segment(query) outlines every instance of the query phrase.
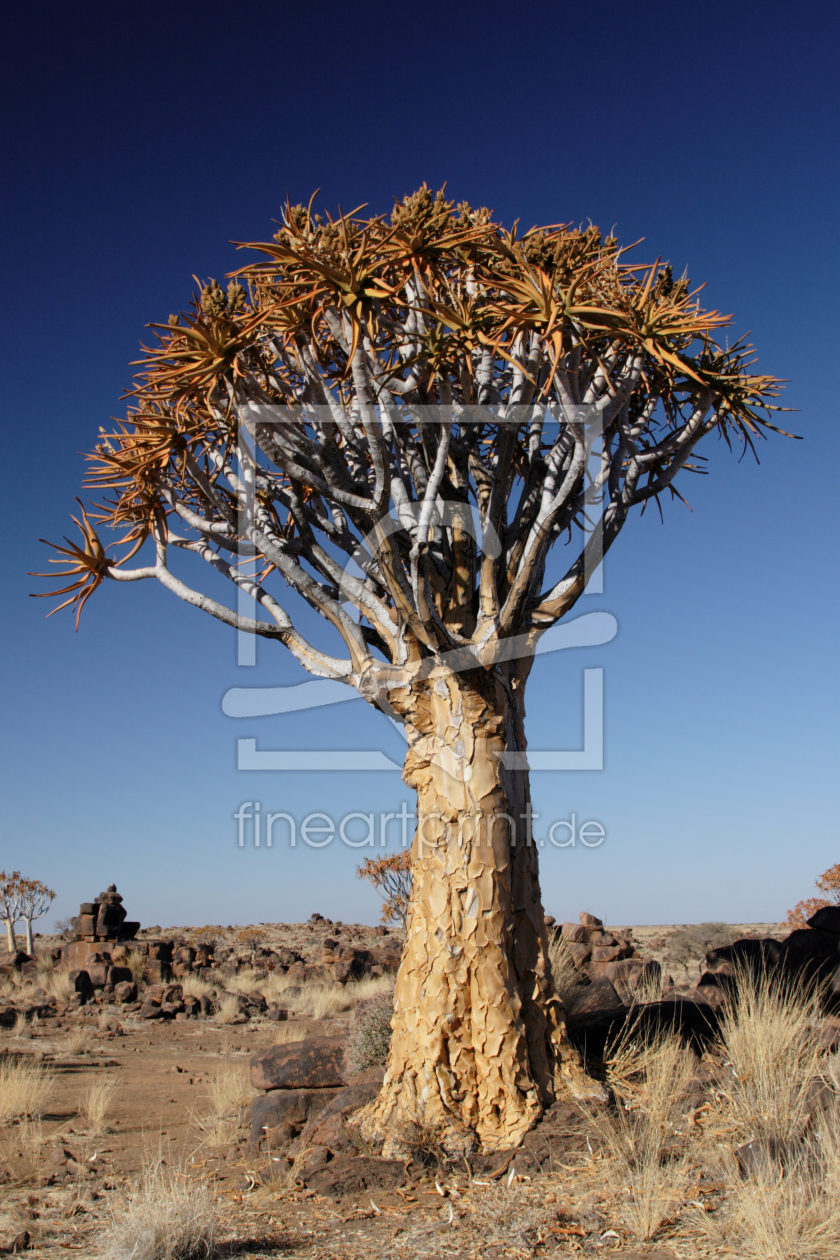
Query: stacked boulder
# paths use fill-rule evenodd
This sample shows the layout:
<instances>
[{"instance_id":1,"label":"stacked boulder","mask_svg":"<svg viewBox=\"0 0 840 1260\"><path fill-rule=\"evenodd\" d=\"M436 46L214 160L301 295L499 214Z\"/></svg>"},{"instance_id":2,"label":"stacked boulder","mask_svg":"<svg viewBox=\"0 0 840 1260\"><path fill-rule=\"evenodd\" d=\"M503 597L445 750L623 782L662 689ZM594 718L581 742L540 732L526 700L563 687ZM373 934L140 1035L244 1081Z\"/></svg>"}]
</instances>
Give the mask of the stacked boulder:
<instances>
[{"instance_id":1,"label":"stacked boulder","mask_svg":"<svg viewBox=\"0 0 840 1260\"><path fill-rule=\"evenodd\" d=\"M579 924L569 922L551 928L554 936L562 940L567 956L572 960L581 987L597 989L601 1006L610 1004L619 1005L630 1002L639 984L645 976L660 975L659 965L651 961L645 961L635 948L630 930L625 929L622 935L617 936L605 929L601 919L582 911Z\"/></svg>"},{"instance_id":2,"label":"stacked boulder","mask_svg":"<svg viewBox=\"0 0 840 1260\"><path fill-rule=\"evenodd\" d=\"M122 904L123 898L117 891L116 885L112 884L91 903L81 903L79 915L73 919L73 934L71 940L62 950L62 959L71 969L84 968L92 954L108 954L110 946L133 940L140 928L140 922L127 922L127 914Z\"/></svg>"}]
</instances>

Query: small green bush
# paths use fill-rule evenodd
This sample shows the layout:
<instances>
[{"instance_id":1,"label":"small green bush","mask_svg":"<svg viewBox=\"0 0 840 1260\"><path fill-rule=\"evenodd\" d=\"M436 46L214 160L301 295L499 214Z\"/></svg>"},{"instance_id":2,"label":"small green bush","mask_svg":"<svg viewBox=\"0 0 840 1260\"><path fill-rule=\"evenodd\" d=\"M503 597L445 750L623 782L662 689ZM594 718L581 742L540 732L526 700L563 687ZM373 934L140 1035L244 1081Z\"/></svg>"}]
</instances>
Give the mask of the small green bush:
<instances>
[{"instance_id":1,"label":"small green bush","mask_svg":"<svg viewBox=\"0 0 840 1260\"><path fill-rule=\"evenodd\" d=\"M384 1066L387 1060L391 1039L391 1021L393 1013L393 988L358 1003L355 1010L353 1023L344 1054L346 1077L351 1079L373 1066Z\"/></svg>"}]
</instances>

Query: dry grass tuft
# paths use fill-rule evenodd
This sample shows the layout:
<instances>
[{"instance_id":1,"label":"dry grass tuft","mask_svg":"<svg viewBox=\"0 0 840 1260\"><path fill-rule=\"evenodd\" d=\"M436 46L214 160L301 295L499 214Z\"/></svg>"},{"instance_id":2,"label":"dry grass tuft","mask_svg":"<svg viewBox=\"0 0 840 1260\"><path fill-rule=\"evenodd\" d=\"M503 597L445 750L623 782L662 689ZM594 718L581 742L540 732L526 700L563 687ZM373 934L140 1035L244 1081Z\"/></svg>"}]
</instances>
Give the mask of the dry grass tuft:
<instances>
[{"instance_id":1,"label":"dry grass tuft","mask_svg":"<svg viewBox=\"0 0 840 1260\"><path fill-rule=\"evenodd\" d=\"M199 999L209 995L213 990L213 985L208 981L197 974L189 973L181 978L180 982L182 986L182 990L185 997L191 996Z\"/></svg>"},{"instance_id":2,"label":"dry grass tuft","mask_svg":"<svg viewBox=\"0 0 840 1260\"><path fill-rule=\"evenodd\" d=\"M267 1001L278 1001L286 990L291 986L293 982L287 979L283 973L279 972L273 972L264 977L261 982L259 987Z\"/></svg>"},{"instance_id":3,"label":"dry grass tuft","mask_svg":"<svg viewBox=\"0 0 840 1260\"><path fill-rule=\"evenodd\" d=\"M88 1030L82 1026L78 1025L67 1031L62 1040L61 1047L64 1053L71 1057L77 1057L87 1052L90 1047L90 1042Z\"/></svg>"},{"instance_id":4,"label":"dry grass tuft","mask_svg":"<svg viewBox=\"0 0 840 1260\"><path fill-rule=\"evenodd\" d=\"M141 1182L101 1240L103 1260L207 1260L217 1252L214 1243L216 1216L212 1187L204 1182L192 1180L178 1169L166 1166L162 1160L157 1160L147 1169Z\"/></svg>"},{"instance_id":5,"label":"dry grass tuft","mask_svg":"<svg viewBox=\"0 0 840 1260\"><path fill-rule=\"evenodd\" d=\"M323 1035L325 1034L325 1027L318 1022L308 1020L302 1021L282 1021L277 1024L274 1039L274 1044L287 1044Z\"/></svg>"},{"instance_id":6,"label":"dry grass tuft","mask_svg":"<svg viewBox=\"0 0 840 1260\"><path fill-rule=\"evenodd\" d=\"M37 1117L41 1115L54 1087L55 1077L39 1063L24 1058L16 1059L0 1059L0 1123L27 1117Z\"/></svg>"},{"instance_id":7,"label":"dry grass tuft","mask_svg":"<svg viewBox=\"0 0 840 1260\"><path fill-rule=\"evenodd\" d=\"M25 1119L22 1123L0 1130L0 1178L6 1191L30 1185L38 1180L40 1157L43 1144L42 1128L39 1122Z\"/></svg>"},{"instance_id":8,"label":"dry grass tuft","mask_svg":"<svg viewBox=\"0 0 840 1260\"><path fill-rule=\"evenodd\" d=\"M378 976L368 976L356 981L348 983L344 991L350 1003L354 1005L358 1002L377 997L384 993L393 994L395 982L395 976L385 974Z\"/></svg>"},{"instance_id":9,"label":"dry grass tuft","mask_svg":"<svg viewBox=\"0 0 840 1260\"><path fill-rule=\"evenodd\" d=\"M819 1034L819 994L813 987L773 985L765 975L757 977L743 970L736 975L735 991L726 1003L719 1033L732 1072L727 1091L737 1135L743 1142L754 1137L768 1137L782 1142L799 1140L806 1126L812 1082L820 1076L824 1051Z\"/></svg>"},{"instance_id":10,"label":"dry grass tuft","mask_svg":"<svg viewBox=\"0 0 840 1260\"><path fill-rule=\"evenodd\" d=\"M228 1024L233 1023L240 1013L239 998L234 994L227 994L220 999L216 1006L215 1018L222 1024Z\"/></svg>"},{"instance_id":11,"label":"dry grass tuft","mask_svg":"<svg viewBox=\"0 0 840 1260\"><path fill-rule=\"evenodd\" d=\"M549 945L548 954L555 990L563 1005L569 1008L573 1006L575 997L580 990L581 977L567 942L558 933Z\"/></svg>"},{"instance_id":12,"label":"dry grass tuft","mask_svg":"<svg viewBox=\"0 0 840 1260\"><path fill-rule=\"evenodd\" d=\"M24 1011L19 1011L16 1015L13 1030L13 1036L19 1036L24 1033L29 1029L30 1021L28 1012Z\"/></svg>"},{"instance_id":13,"label":"dry grass tuft","mask_svg":"<svg viewBox=\"0 0 840 1260\"><path fill-rule=\"evenodd\" d=\"M48 994L60 1001L67 1001L71 993L71 986L69 972L65 970L56 970L52 971L46 979L43 986Z\"/></svg>"},{"instance_id":14,"label":"dry grass tuft","mask_svg":"<svg viewBox=\"0 0 840 1260\"><path fill-rule=\"evenodd\" d=\"M625 1031L607 1056L607 1078L617 1096L617 1112L597 1114L592 1121L604 1147L603 1175L609 1192L615 1197L615 1212L634 1237L643 1241L651 1240L685 1195L689 1179L688 1127L685 1120L691 1082L696 1070L696 1057L674 1034L659 1033L645 1040L634 1036L632 1028Z\"/></svg>"},{"instance_id":15,"label":"dry grass tuft","mask_svg":"<svg viewBox=\"0 0 840 1260\"><path fill-rule=\"evenodd\" d=\"M294 999L294 1009L300 1013L310 1015L316 1019L322 1019L350 1009L353 1003L346 989L340 985L328 985L312 984L303 986L300 996Z\"/></svg>"},{"instance_id":16,"label":"dry grass tuft","mask_svg":"<svg viewBox=\"0 0 840 1260\"><path fill-rule=\"evenodd\" d=\"M93 1134L99 1134L105 1131L107 1118L110 1112L112 1100L116 1091L116 1083L113 1079L102 1078L91 1083L82 1098L80 1112L89 1132Z\"/></svg>"},{"instance_id":17,"label":"dry grass tuft","mask_svg":"<svg viewBox=\"0 0 840 1260\"><path fill-rule=\"evenodd\" d=\"M125 960L125 964L131 971L133 982L136 984L143 980L146 963L146 956L138 949L128 950Z\"/></svg>"},{"instance_id":18,"label":"dry grass tuft","mask_svg":"<svg viewBox=\"0 0 840 1260\"><path fill-rule=\"evenodd\" d=\"M252 969L239 972L237 975L226 978L224 982L227 992L235 994L247 994L259 988L262 992L265 974Z\"/></svg>"},{"instance_id":19,"label":"dry grass tuft","mask_svg":"<svg viewBox=\"0 0 840 1260\"><path fill-rule=\"evenodd\" d=\"M393 1015L393 988L389 988L366 1000L364 1007L357 1008L344 1051L344 1061L347 1075L351 1078L374 1066L384 1066L387 1061L392 1035L391 1023Z\"/></svg>"},{"instance_id":20,"label":"dry grass tuft","mask_svg":"<svg viewBox=\"0 0 840 1260\"><path fill-rule=\"evenodd\" d=\"M234 1142L243 1123L244 1112L255 1093L249 1082L249 1065L227 1063L217 1072L209 1083L208 1096L211 1108L209 1115L195 1122L205 1133L208 1144L212 1147L229 1145Z\"/></svg>"}]
</instances>

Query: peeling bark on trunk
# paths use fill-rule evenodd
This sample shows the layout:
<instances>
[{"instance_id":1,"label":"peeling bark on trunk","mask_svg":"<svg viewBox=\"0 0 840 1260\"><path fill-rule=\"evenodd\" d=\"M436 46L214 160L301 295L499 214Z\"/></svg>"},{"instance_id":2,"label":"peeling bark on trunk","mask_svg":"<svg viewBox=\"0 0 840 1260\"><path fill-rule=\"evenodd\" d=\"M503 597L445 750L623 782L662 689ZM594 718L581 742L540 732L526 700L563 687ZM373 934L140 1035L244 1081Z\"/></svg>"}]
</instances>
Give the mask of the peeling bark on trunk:
<instances>
[{"instance_id":1,"label":"peeling bark on trunk","mask_svg":"<svg viewBox=\"0 0 840 1260\"><path fill-rule=\"evenodd\" d=\"M525 678L510 668L456 674L437 666L416 690L390 693L391 703L406 719L410 745L403 778L418 794L418 826L412 850L412 891L405 949L396 984L391 1051L382 1093L359 1117L366 1138L384 1141L384 1154L403 1153L412 1124L432 1129L451 1152L514 1149L550 1103L562 1076L579 1095L589 1086L566 1036L564 1011L554 991L548 959L547 934L539 892L537 852L531 835L528 771L507 771L501 758L506 751L525 752L522 696Z\"/></svg>"}]
</instances>

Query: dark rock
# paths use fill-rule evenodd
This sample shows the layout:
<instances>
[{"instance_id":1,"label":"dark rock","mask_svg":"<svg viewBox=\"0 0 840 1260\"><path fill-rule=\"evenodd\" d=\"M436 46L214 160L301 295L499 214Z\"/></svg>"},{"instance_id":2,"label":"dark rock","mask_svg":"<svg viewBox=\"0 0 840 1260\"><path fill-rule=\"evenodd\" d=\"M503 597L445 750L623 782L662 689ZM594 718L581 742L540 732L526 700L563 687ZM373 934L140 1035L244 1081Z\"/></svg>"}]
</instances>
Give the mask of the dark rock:
<instances>
[{"instance_id":1,"label":"dark rock","mask_svg":"<svg viewBox=\"0 0 840 1260\"><path fill-rule=\"evenodd\" d=\"M286 1089L271 1091L263 1096L255 1099L251 1109L250 1136L252 1146L256 1146L265 1136L267 1130L271 1131L271 1145L274 1150L279 1139L286 1144L300 1133L310 1119L324 1108L339 1091L334 1089Z\"/></svg>"},{"instance_id":2,"label":"dark rock","mask_svg":"<svg viewBox=\"0 0 840 1260\"><path fill-rule=\"evenodd\" d=\"M582 925L588 928L595 929L599 929L603 928L603 921L587 912L581 912L579 918Z\"/></svg>"},{"instance_id":3,"label":"dark rock","mask_svg":"<svg viewBox=\"0 0 840 1260\"><path fill-rule=\"evenodd\" d=\"M704 1002L678 997L648 1004L638 1008L638 1027L642 1035L663 1031L674 1031L687 1042L699 1050L715 1037L718 1025L718 1013L712 1006Z\"/></svg>"},{"instance_id":4,"label":"dark rock","mask_svg":"<svg viewBox=\"0 0 840 1260\"><path fill-rule=\"evenodd\" d=\"M343 1054L345 1041L344 1037L320 1037L297 1043L271 1046L253 1056L250 1071L251 1086L260 1090L322 1088L336 1087L343 1084Z\"/></svg>"},{"instance_id":5,"label":"dark rock","mask_svg":"<svg viewBox=\"0 0 840 1260\"><path fill-rule=\"evenodd\" d=\"M87 1002L93 998L94 990L91 978L87 971L82 969L76 969L69 972L69 979L71 990L80 997L83 1003Z\"/></svg>"},{"instance_id":6,"label":"dark rock","mask_svg":"<svg viewBox=\"0 0 840 1260\"><path fill-rule=\"evenodd\" d=\"M348 1083L350 1086L367 1085L375 1085L377 1092L384 1081L385 1073L385 1067L380 1065L373 1065L357 1075Z\"/></svg>"},{"instance_id":7,"label":"dark rock","mask_svg":"<svg viewBox=\"0 0 840 1260\"><path fill-rule=\"evenodd\" d=\"M329 1197L338 1197L381 1189L390 1189L402 1185L405 1179L405 1165L401 1162L362 1156L347 1155L338 1157L310 1173L305 1173L306 1184L308 1188Z\"/></svg>"},{"instance_id":8,"label":"dark rock","mask_svg":"<svg viewBox=\"0 0 840 1260\"><path fill-rule=\"evenodd\" d=\"M716 1010L722 1005L725 999L725 993L717 983L708 983L708 973L706 973L695 988L693 992L697 999Z\"/></svg>"},{"instance_id":9,"label":"dark rock","mask_svg":"<svg viewBox=\"0 0 840 1260\"><path fill-rule=\"evenodd\" d=\"M565 942L583 944L588 943L589 937L589 930L582 924L569 923L562 924L561 933L562 938Z\"/></svg>"},{"instance_id":10,"label":"dark rock","mask_svg":"<svg viewBox=\"0 0 840 1260\"><path fill-rule=\"evenodd\" d=\"M24 964L35 961L29 955L22 951L16 950L14 951L3 951L0 955L0 973L19 972Z\"/></svg>"},{"instance_id":11,"label":"dark rock","mask_svg":"<svg viewBox=\"0 0 840 1260\"><path fill-rule=\"evenodd\" d=\"M811 928L835 934L840 934L840 905L830 905L818 909L807 921Z\"/></svg>"},{"instance_id":12,"label":"dark rock","mask_svg":"<svg viewBox=\"0 0 840 1260\"><path fill-rule=\"evenodd\" d=\"M598 977L588 986L577 991L574 999L573 1014L569 1016L575 1018L594 1012L620 1010L624 1005L612 983L605 977Z\"/></svg>"},{"instance_id":13,"label":"dark rock","mask_svg":"<svg viewBox=\"0 0 840 1260\"><path fill-rule=\"evenodd\" d=\"M609 962L598 962L593 960L588 970L592 981L603 979L609 981L616 991L621 1002L629 1004L644 972L644 963L639 959L620 959Z\"/></svg>"},{"instance_id":14,"label":"dark rock","mask_svg":"<svg viewBox=\"0 0 840 1260\"><path fill-rule=\"evenodd\" d=\"M588 1155L583 1113L577 1104L562 1098L547 1109L539 1123L526 1136L513 1161L517 1174L533 1175L552 1169L558 1162L570 1162L570 1158L580 1154ZM475 1175L490 1173L499 1167L500 1160L505 1159L497 1153L471 1158L470 1162Z\"/></svg>"},{"instance_id":15,"label":"dark rock","mask_svg":"<svg viewBox=\"0 0 840 1260\"><path fill-rule=\"evenodd\" d=\"M307 1147L326 1147L334 1157L343 1154L354 1154L357 1149L353 1136L347 1127L347 1120L356 1111L378 1095L382 1082L371 1078L359 1081L340 1090L306 1127L302 1137L302 1144Z\"/></svg>"},{"instance_id":16,"label":"dark rock","mask_svg":"<svg viewBox=\"0 0 840 1260\"><path fill-rule=\"evenodd\" d=\"M127 1004L135 1001L137 994L136 985L130 980L125 980L114 985L114 996L116 1001L120 1004Z\"/></svg>"},{"instance_id":17,"label":"dark rock","mask_svg":"<svg viewBox=\"0 0 840 1260\"><path fill-rule=\"evenodd\" d=\"M772 938L741 938L730 945L711 950L705 955L706 971L732 975L739 970L745 970L756 976L777 967L781 960L783 952L781 943Z\"/></svg>"},{"instance_id":18,"label":"dark rock","mask_svg":"<svg viewBox=\"0 0 840 1260\"><path fill-rule=\"evenodd\" d=\"M130 968L126 966L113 965L108 968L107 977L107 985L115 988L117 984L128 982L132 982L133 978L132 973Z\"/></svg>"}]
</instances>

